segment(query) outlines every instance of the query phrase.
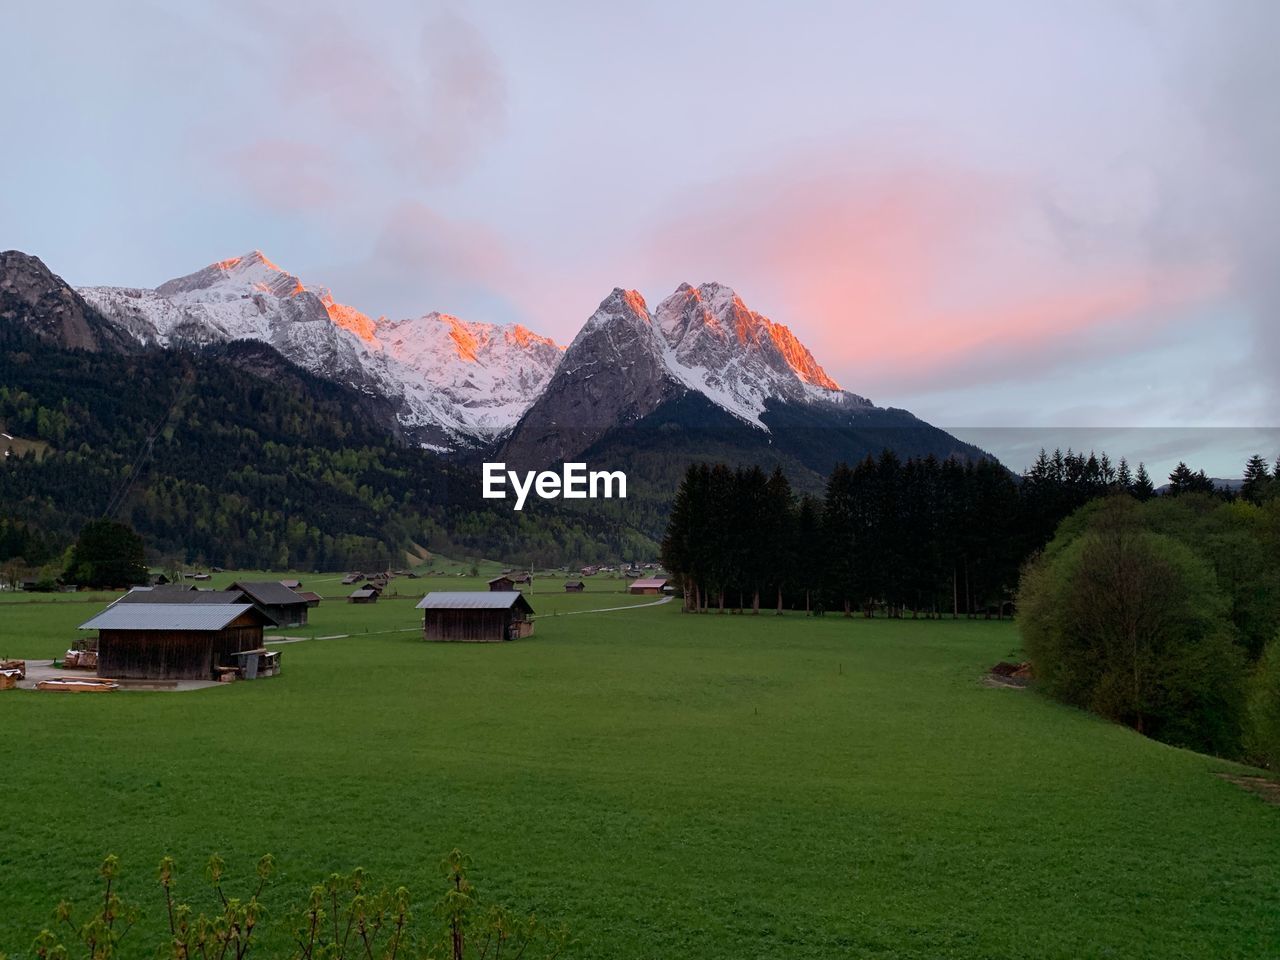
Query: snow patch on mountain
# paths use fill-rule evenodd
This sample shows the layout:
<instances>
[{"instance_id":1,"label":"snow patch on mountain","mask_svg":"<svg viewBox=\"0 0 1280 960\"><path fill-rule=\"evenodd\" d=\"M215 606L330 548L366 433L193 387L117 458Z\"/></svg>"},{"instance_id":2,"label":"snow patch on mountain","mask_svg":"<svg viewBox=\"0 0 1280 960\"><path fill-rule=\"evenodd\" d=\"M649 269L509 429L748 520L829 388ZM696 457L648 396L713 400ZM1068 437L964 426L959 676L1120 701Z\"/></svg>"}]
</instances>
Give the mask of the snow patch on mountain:
<instances>
[{"instance_id":1,"label":"snow patch on mountain","mask_svg":"<svg viewBox=\"0 0 1280 960\"><path fill-rule=\"evenodd\" d=\"M169 281L155 289L92 287L79 290L85 299L143 344L183 348L248 338L269 343L287 358L314 373L390 399L399 406L399 420L433 447L451 447L490 441L511 428L554 373L563 352L554 342L517 325L472 324L438 312L407 320L372 319L354 307L338 303L327 289L310 287L257 252L215 263L195 273Z\"/></svg>"},{"instance_id":2,"label":"snow patch on mountain","mask_svg":"<svg viewBox=\"0 0 1280 960\"><path fill-rule=\"evenodd\" d=\"M714 282L694 287L686 283L659 304L653 314L653 323L661 338L665 364L671 376L746 422L766 430L762 417L770 400L798 403L815 403L868 408L871 401L842 390L788 328L748 308L732 288Z\"/></svg>"}]
</instances>

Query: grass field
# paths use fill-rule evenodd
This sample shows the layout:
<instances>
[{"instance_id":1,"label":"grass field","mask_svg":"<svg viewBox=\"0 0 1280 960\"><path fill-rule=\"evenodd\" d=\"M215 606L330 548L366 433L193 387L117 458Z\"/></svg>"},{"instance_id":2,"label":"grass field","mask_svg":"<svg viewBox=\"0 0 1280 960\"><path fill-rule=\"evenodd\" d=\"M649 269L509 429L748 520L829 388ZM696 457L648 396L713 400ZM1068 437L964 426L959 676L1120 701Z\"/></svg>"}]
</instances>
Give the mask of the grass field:
<instances>
[{"instance_id":1,"label":"grass field","mask_svg":"<svg viewBox=\"0 0 1280 960\"><path fill-rule=\"evenodd\" d=\"M1031 957L1280 957L1280 810L1214 776L1233 765L1156 743L1024 691L983 687L980 673L1020 645L1013 624L682 615L675 604L608 613L562 614L622 602L621 583L596 579L584 597L532 596L541 617L533 639L505 645L426 645L409 600L387 599L372 607L324 603L303 636L351 635L284 646L282 677L192 693L128 693L80 697L18 692L0 694L0 949L21 955L60 897L86 898L102 853L123 857L126 890L149 907L147 924L162 922L153 891L154 863L166 852L179 859L191 887L207 854L219 850L242 875L268 850L281 862L277 888L292 898L329 872L362 865L433 900L439 854L457 845L473 856L478 884L489 897L569 923L580 941L574 956L634 958ZM0 655L52 656L95 606L70 599L0 607ZM397 584L441 589L444 577ZM337 595L316 577L304 587Z\"/></svg>"}]
</instances>

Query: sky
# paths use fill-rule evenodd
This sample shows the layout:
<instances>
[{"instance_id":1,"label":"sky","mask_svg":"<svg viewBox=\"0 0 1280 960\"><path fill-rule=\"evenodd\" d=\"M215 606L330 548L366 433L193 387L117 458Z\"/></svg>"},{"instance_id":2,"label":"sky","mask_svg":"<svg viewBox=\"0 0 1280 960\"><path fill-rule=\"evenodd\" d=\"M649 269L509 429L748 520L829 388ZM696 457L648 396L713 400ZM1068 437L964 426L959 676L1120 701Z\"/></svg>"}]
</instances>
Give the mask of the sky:
<instances>
[{"instance_id":1,"label":"sky","mask_svg":"<svg viewBox=\"0 0 1280 960\"><path fill-rule=\"evenodd\" d=\"M869 2L482 2L263 3L240 0L102 4L48 0L7 11L0 49L11 83L0 167L0 246L33 252L71 283L149 286L252 249L368 314L403 318L439 309L471 320L518 322L566 343L614 286L638 289L653 306L682 282L726 282L753 308L790 327L841 385L880 404L902 407L987 447L1017 470L1044 444L1104 449L1148 462L1159 476L1182 457L1218 476L1237 476L1247 454L1280 455L1280 198L1279 5L1271 0L995 0Z\"/></svg>"}]
</instances>

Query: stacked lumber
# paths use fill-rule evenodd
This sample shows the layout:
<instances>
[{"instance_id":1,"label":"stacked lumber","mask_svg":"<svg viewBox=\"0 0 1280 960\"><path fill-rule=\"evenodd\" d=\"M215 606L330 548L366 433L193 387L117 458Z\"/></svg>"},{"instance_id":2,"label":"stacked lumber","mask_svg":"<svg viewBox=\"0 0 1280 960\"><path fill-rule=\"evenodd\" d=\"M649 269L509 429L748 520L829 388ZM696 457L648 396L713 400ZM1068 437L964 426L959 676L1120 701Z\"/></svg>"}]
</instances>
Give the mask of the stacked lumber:
<instances>
[{"instance_id":1,"label":"stacked lumber","mask_svg":"<svg viewBox=\"0 0 1280 960\"><path fill-rule=\"evenodd\" d=\"M0 671L15 671L19 679L25 679L26 673L26 667L25 660L15 659L0 659Z\"/></svg>"},{"instance_id":2,"label":"stacked lumber","mask_svg":"<svg viewBox=\"0 0 1280 960\"><path fill-rule=\"evenodd\" d=\"M64 669L96 669L98 665L98 656L97 652L72 649L68 649L62 661Z\"/></svg>"},{"instance_id":3,"label":"stacked lumber","mask_svg":"<svg viewBox=\"0 0 1280 960\"><path fill-rule=\"evenodd\" d=\"M0 691L10 690L16 688L18 680L21 678L16 670L0 670Z\"/></svg>"}]
</instances>

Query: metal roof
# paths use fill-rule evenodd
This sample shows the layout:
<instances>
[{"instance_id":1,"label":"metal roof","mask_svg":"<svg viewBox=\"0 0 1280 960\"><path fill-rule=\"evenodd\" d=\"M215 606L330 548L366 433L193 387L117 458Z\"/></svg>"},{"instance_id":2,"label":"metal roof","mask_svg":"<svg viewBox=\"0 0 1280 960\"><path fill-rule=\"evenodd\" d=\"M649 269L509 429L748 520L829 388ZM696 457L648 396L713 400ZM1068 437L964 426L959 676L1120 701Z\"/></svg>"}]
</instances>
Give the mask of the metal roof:
<instances>
[{"instance_id":1,"label":"metal roof","mask_svg":"<svg viewBox=\"0 0 1280 960\"><path fill-rule=\"evenodd\" d=\"M198 604L232 604L244 602L245 594L239 590L218 591L206 590L168 590L141 588L136 588L115 601L119 603L138 604L180 604L185 605Z\"/></svg>"},{"instance_id":2,"label":"metal roof","mask_svg":"<svg viewBox=\"0 0 1280 960\"><path fill-rule=\"evenodd\" d=\"M80 625L80 629L110 629L152 631L214 631L221 630L245 613L257 609L251 604L233 604L221 603L199 604L146 603L135 602L126 604L115 603L88 621Z\"/></svg>"},{"instance_id":3,"label":"metal roof","mask_svg":"<svg viewBox=\"0 0 1280 960\"><path fill-rule=\"evenodd\" d=\"M664 578L649 578L647 579L638 579L630 584L630 588L655 588L660 589L667 584L668 579Z\"/></svg>"},{"instance_id":4,"label":"metal roof","mask_svg":"<svg viewBox=\"0 0 1280 960\"><path fill-rule=\"evenodd\" d=\"M349 598L362 598L380 595L380 591L369 588L362 588L354 591L349 595Z\"/></svg>"},{"instance_id":5,"label":"metal roof","mask_svg":"<svg viewBox=\"0 0 1280 960\"><path fill-rule=\"evenodd\" d=\"M416 605L418 609L507 609L521 601L532 613L532 608L523 594L518 591L439 591L429 593Z\"/></svg>"},{"instance_id":6,"label":"metal roof","mask_svg":"<svg viewBox=\"0 0 1280 960\"><path fill-rule=\"evenodd\" d=\"M268 606L284 606L296 604L305 604L306 600L299 596L296 592L277 581L255 582L237 581L231 585L232 589L241 590L257 603Z\"/></svg>"}]
</instances>

